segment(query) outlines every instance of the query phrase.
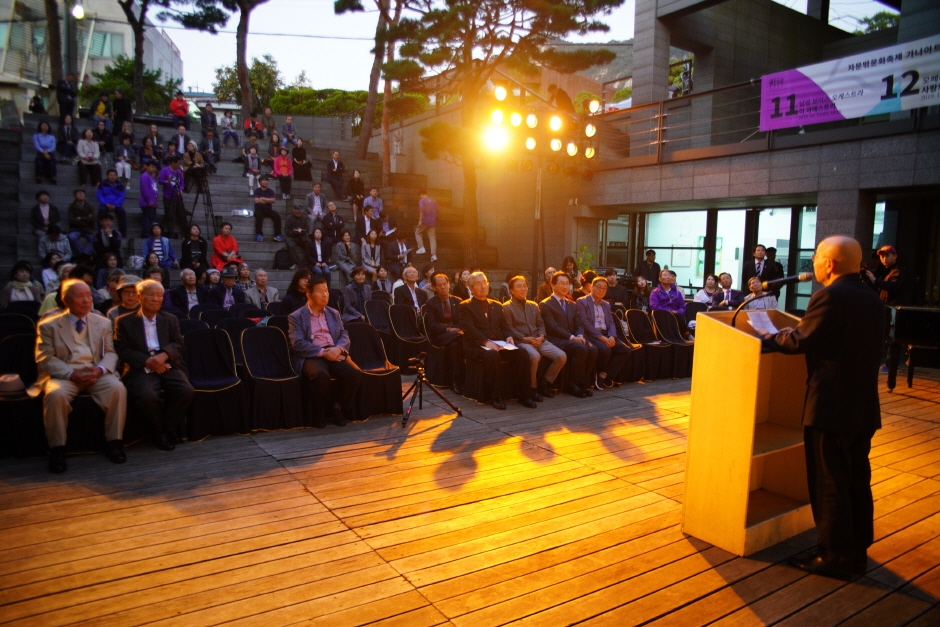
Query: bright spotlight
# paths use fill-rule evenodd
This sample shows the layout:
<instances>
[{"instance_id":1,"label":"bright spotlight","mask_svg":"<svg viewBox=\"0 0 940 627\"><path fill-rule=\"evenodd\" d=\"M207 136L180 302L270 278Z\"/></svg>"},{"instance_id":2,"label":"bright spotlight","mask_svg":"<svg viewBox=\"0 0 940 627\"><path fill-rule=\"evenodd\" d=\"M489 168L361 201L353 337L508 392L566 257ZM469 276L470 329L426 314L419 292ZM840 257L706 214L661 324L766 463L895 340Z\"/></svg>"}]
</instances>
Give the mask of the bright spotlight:
<instances>
[{"instance_id":1,"label":"bright spotlight","mask_svg":"<svg viewBox=\"0 0 940 627\"><path fill-rule=\"evenodd\" d=\"M495 88L494 93L495 98L499 101L504 101L508 94L507 89L503 86L500 85Z\"/></svg>"},{"instance_id":2,"label":"bright spotlight","mask_svg":"<svg viewBox=\"0 0 940 627\"><path fill-rule=\"evenodd\" d=\"M597 130L596 126L592 124L587 124L585 128L585 134L588 138L592 137L596 134Z\"/></svg>"},{"instance_id":3,"label":"bright spotlight","mask_svg":"<svg viewBox=\"0 0 940 627\"><path fill-rule=\"evenodd\" d=\"M550 143L551 150L556 152L561 150L562 146L562 141L557 138L553 138Z\"/></svg>"},{"instance_id":4,"label":"bright spotlight","mask_svg":"<svg viewBox=\"0 0 940 627\"><path fill-rule=\"evenodd\" d=\"M538 122L538 118L534 113L530 113L526 118L526 123L528 127L533 129L537 127Z\"/></svg>"},{"instance_id":5,"label":"bright spotlight","mask_svg":"<svg viewBox=\"0 0 940 627\"><path fill-rule=\"evenodd\" d=\"M499 152L503 150L507 147L509 140L509 135L507 129L500 127L489 127L484 133L483 138L485 147L490 151L495 152Z\"/></svg>"},{"instance_id":6,"label":"bright spotlight","mask_svg":"<svg viewBox=\"0 0 940 627\"><path fill-rule=\"evenodd\" d=\"M73 17L77 20L82 20L85 16L85 12L81 3L76 3L71 12Z\"/></svg>"},{"instance_id":7,"label":"bright spotlight","mask_svg":"<svg viewBox=\"0 0 940 627\"><path fill-rule=\"evenodd\" d=\"M591 147L587 147L584 154L587 159L592 159L595 155L596 153L595 148Z\"/></svg>"},{"instance_id":8,"label":"bright spotlight","mask_svg":"<svg viewBox=\"0 0 940 627\"><path fill-rule=\"evenodd\" d=\"M599 110L600 106L600 102L596 99L592 99L589 103L589 112L593 114L594 113L595 113Z\"/></svg>"},{"instance_id":9,"label":"bright spotlight","mask_svg":"<svg viewBox=\"0 0 940 627\"><path fill-rule=\"evenodd\" d=\"M502 124L504 119L504 115L502 111L496 108L491 115L491 119L494 124Z\"/></svg>"},{"instance_id":10,"label":"bright spotlight","mask_svg":"<svg viewBox=\"0 0 940 627\"><path fill-rule=\"evenodd\" d=\"M510 117L511 124L515 127L519 127L522 123L522 118L521 114L517 112L513 112Z\"/></svg>"},{"instance_id":11,"label":"bright spotlight","mask_svg":"<svg viewBox=\"0 0 940 627\"><path fill-rule=\"evenodd\" d=\"M558 115L553 115L550 119L549 126L551 130L556 132L560 130L562 125L562 120Z\"/></svg>"},{"instance_id":12,"label":"bright spotlight","mask_svg":"<svg viewBox=\"0 0 940 627\"><path fill-rule=\"evenodd\" d=\"M579 151L578 146L573 142L568 142L566 150L568 155L573 157L577 155Z\"/></svg>"},{"instance_id":13,"label":"bright spotlight","mask_svg":"<svg viewBox=\"0 0 940 627\"><path fill-rule=\"evenodd\" d=\"M525 145L528 150L533 150L535 149L537 144L535 138L530 137L525 140Z\"/></svg>"}]
</instances>

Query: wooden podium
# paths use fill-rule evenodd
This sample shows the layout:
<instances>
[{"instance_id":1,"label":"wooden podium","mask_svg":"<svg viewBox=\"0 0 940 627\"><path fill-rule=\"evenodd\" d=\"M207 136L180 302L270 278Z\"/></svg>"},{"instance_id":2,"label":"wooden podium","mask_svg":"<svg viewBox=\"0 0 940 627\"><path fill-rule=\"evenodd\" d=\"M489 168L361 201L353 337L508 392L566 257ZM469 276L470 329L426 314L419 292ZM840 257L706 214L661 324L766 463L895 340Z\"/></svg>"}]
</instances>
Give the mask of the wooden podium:
<instances>
[{"instance_id":1,"label":"wooden podium","mask_svg":"<svg viewBox=\"0 0 940 627\"><path fill-rule=\"evenodd\" d=\"M801 421L806 385L805 356L761 352L761 343L748 321L748 311L741 311L734 328L730 327L732 312L699 313L697 319L683 509L683 531L739 556L748 555L814 527L809 501ZM776 328L795 327L799 319L774 309L766 311Z\"/></svg>"}]
</instances>

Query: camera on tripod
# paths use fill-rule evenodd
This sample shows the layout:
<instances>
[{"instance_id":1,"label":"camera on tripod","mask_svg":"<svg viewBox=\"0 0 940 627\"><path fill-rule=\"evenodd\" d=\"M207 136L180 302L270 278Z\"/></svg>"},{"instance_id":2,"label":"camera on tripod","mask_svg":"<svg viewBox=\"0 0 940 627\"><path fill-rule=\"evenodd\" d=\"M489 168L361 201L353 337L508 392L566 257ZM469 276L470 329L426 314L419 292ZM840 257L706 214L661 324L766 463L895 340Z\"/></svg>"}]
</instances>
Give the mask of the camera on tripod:
<instances>
[{"instance_id":1,"label":"camera on tripod","mask_svg":"<svg viewBox=\"0 0 940 627\"><path fill-rule=\"evenodd\" d=\"M417 356L409 358L407 361L407 366L417 369L424 369L426 364L427 352L420 352Z\"/></svg>"}]
</instances>

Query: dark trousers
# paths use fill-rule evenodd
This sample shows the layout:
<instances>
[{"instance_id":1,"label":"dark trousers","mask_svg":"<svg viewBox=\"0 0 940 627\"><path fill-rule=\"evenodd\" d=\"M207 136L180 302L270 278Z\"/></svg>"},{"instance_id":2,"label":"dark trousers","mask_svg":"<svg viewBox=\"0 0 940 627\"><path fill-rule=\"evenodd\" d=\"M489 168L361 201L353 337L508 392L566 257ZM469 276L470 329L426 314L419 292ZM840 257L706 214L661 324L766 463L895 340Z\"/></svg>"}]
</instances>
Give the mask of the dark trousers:
<instances>
[{"instance_id":1,"label":"dark trousers","mask_svg":"<svg viewBox=\"0 0 940 627\"><path fill-rule=\"evenodd\" d=\"M275 236L281 235L281 217L278 212L273 209L270 205L256 205L254 209L255 231L256 234L263 234L263 223L265 218L270 218L274 225L274 232Z\"/></svg>"},{"instance_id":2,"label":"dark trousers","mask_svg":"<svg viewBox=\"0 0 940 627\"><path fill-rule=\"evenodd\" d=\"M84 186L89 179L91 185L96 186L101 182L101 165L97 163L87 164L79 161L78 165L79 179L80 185Z\"/></svg>"},{"instance_id":3,"label":"dark trousers","mask_svg":"<svg viewBox=\"0 0 940 627\"><path fill-rule=\"evenodd\" d=\"M475 363L475 367L482 367L484 392L488 397L476 399L486 403L495 398L502 398L502 389L512 390L513 395L519 399L527 399L531 394L529 365L529 355L523 350L509 350L493 351L477 346L471 349L467 358Z\"/></svg>"},{"instance_id":4,"label":"dark trousers","mask_svg":"<svg viewBox=\"0 0 940 627\"><path fill-rule=\"evenodd\" d=\"M873 543L873 498L871 488L871 467L868 457L874 432L856 433L823 430L804 426L804 437L808 483L812 510L818 533L818 550L823 558L842 562L850 566L863 559L867 548Z\"/></svg>"},{"instance_id":5,"label":"dark trousers","mask_svg":"<svg viewBox=\"0 0 940 627\"><path fill-rule=\"evenodd\" d=\"M337 199L341 199L344 198L343 185L343 179L342 175L334 174L327 174L327 181L331 186L334 192Z\"/></svg>"},{"instance_id":6,"label":"dark trousers","mask_svg":"<svg viewBox=\"0 0 940 627\"><path fill-rule=\"evenodd\" d=\"M163 227L163 234L172 239L179 237L184 237L188 232L188 224L183 201L181 195L169 198L163 197L165 216Z\"/></svg>"},{"instance_id":7,"label":"dark trousers","mask_svg":"<svg viewBox=\"0 0 940 627\"><path fill-rule=\"evenodd\" d=\"M146 373L141 370L128 373L123 379L130 398L147 420L153 434L170 433L175 435L180 433L184 416L194 396L194 389L185 374L178 369L172 368L162 374ZM163 398L159 397L162 389Z\"/></svg>"},{"instance_id":8,"label":"dark trousers","mask_svg":"<svg viewBox=\"0 0 940 627\"><path fill-rule=\"evenodd\" d=\"M186 130L190 130L190 124L191 124L189 116L181 116L173 115L173 127L177 128L182 124Z\"/></svg>"},{"instance_id":9,"label":"dark trousers","mask_svg":"<svg viewBox=\"0 0 940 627\"><path fill-rule=\"evenodd\" d=\"M118 224L118 228L121 234L124 235L128 234L127 227L127 217L126 210L121 206L117 206L113 211L114 217L116 217ZM111 215L112 212L108 210L105 206L100 206L98 212L98 220L100 221L103 216L107 215ZM148 233L147 238L151 235Z\"/></svg>"},{"instance_id":10,"label":"dark trousers","mask_svg":"<svg viewBox=\"0 0 940 627\"><path fill-rule=\"evenodd\" d=\"M579 385L586 388L593 383L590 378L596 364L598 353L597 347L590 343L584 344L571 340L558 339L554 337L549 340L565 352L568 358L567 364L569 375L569 382L573 385Z\"/></svg>"},{"instance_id":11,"label":"dark trousers","mask_svg":"<svg viewBox=\"0 0 940 627\"><path fill-rule=\"evenodd\" d=\"M456 332L448 332L434 339L435 346L443 346L445 350L445 356L444 361L447 372L451 374L454 385L463 386L465 375L465 362L463 354L463 347L460 334Z\"/></svg>"},{"instance_id":12,"label":"dark trousers","mask_svg":"<svg viewBox=\"0 0 940 627\"><path fill-rule=\"evenodd\" d=\"M35 161L35 178L38 179L46 177L54 180L57 176L57 171L55 157L54 153L50 153L50 158L46 159L42 153L37 153Z\"/></svg>"},{"instance_id":13,"label":"dark trousers","mask_svg":"<svg viewBox=\"0 0 940 627\"><path fill-rule=\"evenodd\" d=\"M617 338L614 348L609 347L599 339L587 338L588 342L597 349L596 373L604 372L611 377L617 380L623 369L627 364L630 364L632 373L632 349Z\"/></svg>"},{"instance_id":14,"label":"dark trousers","mask_svg":"<svg viewBox=\"0 0 940 627\"><path fill-rule=\"evenodd\" d=\"M286 242L292 265L296 265L301 267L306 265L306 253L305 242L299 241L294 237L288 237Z\"/></svg>"},{"instance_id":15,"label":"dark trousers","mask_svg":"<svg viewBox=\"0 0 940 627\"><path fill-rule=\"evenodd\" d=\"M141 238L147 238L151 236L151 231L150 231L152 224L156 222L156 206L141 206L142 218L142 227ZM124 234L123 230L121 234Z\"/></svg>"},{"instance_id":16,"label":"dark trousers","mask_svg":"<svg viewBox=\"0 0 940 627\"><path fill-rule=\"evenodd\" d=\"M312 424L322 426L332 411L334 402L339 405L344 417L348 420L353 419L353 401L362 379L362 373L358 366L348 357L343 361L331 361L320 358L305 359L302 370L302 378L304 389L304 404L306 417ZM336 383L332 385L331 378L337 379Z\"/></svg>"},{"instance_id":17,"label":"dark trousers","mask_svg":"<svg viewBox=\"0 0 940 627\"><path fill-rule=\"evenodd\" d=\"M279 176L277 178L280 186L281 194L291 194L292 177L288 176Z\"/></svg>"}]
</instances>

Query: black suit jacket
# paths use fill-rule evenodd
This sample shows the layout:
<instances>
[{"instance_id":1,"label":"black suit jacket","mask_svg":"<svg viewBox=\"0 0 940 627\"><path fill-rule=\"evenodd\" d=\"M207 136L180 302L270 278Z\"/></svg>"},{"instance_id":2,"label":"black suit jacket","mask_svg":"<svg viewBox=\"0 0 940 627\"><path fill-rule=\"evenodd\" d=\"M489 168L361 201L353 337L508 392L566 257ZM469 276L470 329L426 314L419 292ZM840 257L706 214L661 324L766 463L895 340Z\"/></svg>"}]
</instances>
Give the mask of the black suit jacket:
<instances>
[{"instance_id":1,"label":"black suit jacket","mask_svg":"<svg viewBox=\"0 0 940 627\"><path fill-rule=\"evenodd\" d=\"M137 312L121 316L115 321L114 349L125 365L125 371L143 370L145 363L151 356L147 346L143 323L143 315L138 308ZM170 365L186 374L187 370L183 358L183 339L176 316L160 311L155 315L160 351L168 354Z\"/></svg>"},{"instance_id":2,"label":"black suit jacket","mask_svg":"<svg viewBox=\"0 0 940 627\"><path fill-rule=\"evenodd\" d=\"M468 352L483 345L486 341L495 340L504 341L512 335L507 323L502 314L502 305L495 300L487 299L488 307L488 316L484 314L482 303L479 299L471 298L459 303L459 316L460 328L464 331L463 340L464 350Z\"/></svg>"},{"instance_id":3,"label":"black suit jacket","mask_svg":"<svg viewBox=\"0 0 940 627\"><path fill-rule=\"evenodd\" d=\"M735 308L744 301L745 294L742 291L731 289L731 300L729 304L724 307ZM712 301L711 308L717 308L724 299L724 290L719 288L712 296Z\"/></svg>"},{"instance_id":4,"label":"black suit jacket","mask_svg":"<svg viewBox=\"0 0 940 627\"><path fill-rule=\"evenodd\" d=\"M185 286L179 285L170 290L170 299L173 306L183 312L188 312L189 308L188 299ZM209 300L209 293L206 287L197 285L195 287L198 304L206 304Z\"/></svg>"},{"instance_id":5,"label":"black suit jacket","mask_svg":"<svg viewBox=\"0 0 940 627\"><path fill-rule=\"evenodd\" d=\"M548 340L569 340L571 336L584 335L584 329L576 311L576 303L568 301L564 312L554 296L550 296L538 304L546 330Z\"/></svg>"},{"instance_id":6,"label":"black suit jacket","mask_svg":"<svg viewBox=\"0 0 940 627\"><path fill-rule=\"evenodd\" d=\"M315 242L309 238L305 245L305 255L308 267L312 268L318 263L324 263L329 265L331 261L331 247L330 242L321 239L320 258L318 259Z\"/></svg>"},{"instance_id":7,"label":"black suit jacket","mask_svg":"<svg viewBox=\"0 0 940 627\"><path fill-rule=\"evenodd\" d=\"M30 219L32 228L37 230L46 228L38 203L31 208ZM50 203L49 207L48 220L49 225L56 224L62 228L60 212L56 206ZM62 229L64 235L68 235L68 224Z\"/></svg>"},{"instance_id":8,"label":"black suit jacket","mask_svg":"<svg viewBox=\"0 0 940 627\"><path fill-rule=\"evenodd\" d=\"M406 305L410 307L414 307L414 303L407 285L401 285L393 291L393 302L397 305ZM427 292L416 285L415 290L418 301L419 307L423 306L428 301Z\"/></svg>"},{"instance_id":9,"label":"black suit jacket","mask_svg":"<svg viewBox=\"0 0 940 627\"><path fill-rule=\"evenodd\" d=\"M453 296L449 296L452 320L449 325L444 322L444 317L443 304L441 300L437 295L428 299L422 307L425 322L426 330L430 338L435 344L440 345L437 340L448 333L447 328L460 328L460 324L459 305L461 301L457 298Z\"/></svg>"},{"instance_id":10,"label":"black suit jacket","mask_svg":"<svg viewBox=\"0 0 940 627\"><path fill-rule=\"evenodd\" d=\"M345 171L345 166L341 160L337 161L335 166L332 157L327 162L327 172L328 176L342 175Z\"/></svg>"},{"instance_id":11,"label":"black suit jacket","mask_svg":"<svg viewBox=\"0 0 940 627\"><path fill-rule=\"evenodd\" d=\"M62 125L59 130L57 142L57 150L60 152L64 152L67 144L71 142L75 148L79 139L77 130L74 123L66 130L66 126Z\"/></svg>"},{"instance_id":12,"label":"black suit jacket","mask_svg":"<svg viewBox=\"0 0 940 627\"><path fill-rule=\"evenodd\" d=\"M842 276L829 286L813 294L804 316L792 333L781 332L764 342L786 353L805 353L808 376L802 423L820 429L859 433L872 432L881 427L878 376L884 339L885 314L883 305L875 292L862 282L858 274Z\"/></svg>"},{"instance_id":13,"label":"black suit jacket","mask_svg":"<svg viewBox=\"0 0 940 627\"><path fill-rule=\"evenodd\" d=\"M226 291L225 287L223 283L220 283L211 288L208 297L208 302L217 304L218 306L222 307L224 302ZM245 293L237 287L233 287L232 292L235 304L246 303Z\"/></svg>"},{"instance_id":14,"label":"black suit jacket","mask_svg":"<svg viewBox=\"0 0 940 627\"><path fill-rule=\"evenodd\" d=\"M757 276L756 265L754 258L752 258L743 264L742 275L742 288L747 288L747 283L751 277ZM777 269L774 263L770 263L765 258L763 262L763 266L761 274L759 275L762 282L776 279L777 278L783 278L777 275Z\"/></svg>"},{"instance_id":15,"label":"black suit jacket","mask_svg":"<svg viewBox=\"0 0 940 627\"><path fill-rule=\"evenodd\" d=\"M356 221L355 238L354 243L361 244L361 240L367 236L369 231L374 230L378 231L380 226L378 218L374 217L370 219L369 229L366 229L365 222L365 216L364 213L357 217Z\"/></svg>"},{"instance_id":16,"label":"black suit jacket","mask_svg":"<svg viewBox=\"0 0 940 627\"><path fill-rule=\"evenodd\" d=\"M334 214L328 212L322 217L324 239L329 239L334 243L339 241L345 228L345 221L338 213ZM355 242L351 242L351 247Z\"/></svg>"},{"instance_id":17,"label":"black suit jacket","mask_svg":"<svg viewBox=\"0 0 940 627\"><path fill-rule=\"evenodd\" d=\"M395 264L402 266L408 261L412 261L409 258L414 252L408 253L404 262L397 260L400 252L398 239L394 239L386 244L383 253L386 265ZM406 240L405 244L406 250L410 250L413 248Z\"/></svg>"}]
</instances>

